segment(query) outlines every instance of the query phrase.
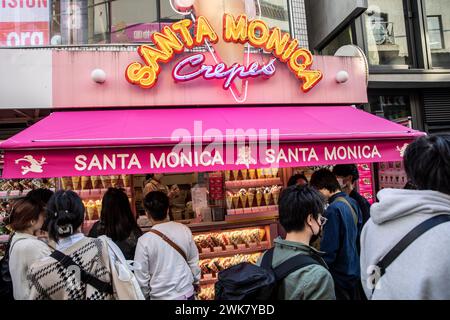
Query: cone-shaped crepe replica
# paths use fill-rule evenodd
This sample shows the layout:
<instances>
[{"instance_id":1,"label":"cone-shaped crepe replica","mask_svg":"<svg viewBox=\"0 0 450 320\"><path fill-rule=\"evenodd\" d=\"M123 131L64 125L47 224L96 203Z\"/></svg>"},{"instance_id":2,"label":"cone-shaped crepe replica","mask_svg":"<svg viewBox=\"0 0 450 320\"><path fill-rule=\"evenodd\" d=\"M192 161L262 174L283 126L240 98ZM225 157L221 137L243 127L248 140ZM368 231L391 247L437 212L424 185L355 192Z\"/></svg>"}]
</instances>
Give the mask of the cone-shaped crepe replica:
<instances>
[{"instance_id":1,"label":"cone-shaped crepe replica","mask_svg":"<svg viewBox=\"0 0 450 320\"><path fill-rule=\"evenodd\" d=\"M98 176L93 176L89 177L91 178L92 189L96 189L97 187L97 185L100 179Z\"/></svg>"},{"instance_id":2,"label":"cone-shaped crepe replica","mask_svg":"<svg viewBox=\"0 0 450 320\"><path fill-rule=\"evenodd\" d=\"M245 3L243 0L196 0L194 4L194 9L196 17L203 16L207 18L207 19L218 36L219 40L214 46L216 57L229 67L236 63L245 66L244 60L245 50L245 45L243 44L229 43L225 42L222 36L224 26L223 25L223 16L227 13L232 15L236 18L240 15L246 14ZM242 80L238 78L234 80L238 95L242 94Z\"/></svg>"},{"instance_id":3,"label":"cone-shaped crepe replica","mask_svg":"<svg viewBox=\"0 0 450 320\"><path fill-rule=\"evenodd\" d=\"M125 187L129 187L131 186L130 179L131 181L130 175L122 174L121 177L123 182L123 186Z\"/></svg>"},{"instance_id":4,"label":"cone-shaped crepe replica","mask_svg":"<svg viewBox=\"0 0 450 320\"><path fill-rule=\"evenodd\" d=\"M272 176L272 169L270 168L265 168L267 169L263 169L263 174L264 174L266 178L271 178Z\"/></svg>"},{"instance_id":5,"label":"cone-shaped crepe replica","mask_svg":"<svg viewBox=\"0 0 450 320\"><path fill-rule=\"evenodd\" d=\"M94 214L95 216L95 211L96 207L95 202L93 200L89 200L86 206L87 216L88 214L88 220L93 220Z\"/></svg>"},{"instance_id":6,"label":"cone-shaped crepe replica","mask_svg":"<svg viewBox=\"0 0 450 320\"><path fill-rule=\"evenodd\" d=\"M264 177L264 173L263 169L257 169L258 179L263 179Z\"/></svg>"},{"instance_id":7,"label":"cone-shaped crepe replica","mask_svg":"<svg viewBox=\"0 0 450 320\"><path fill-rule=\"evenodd\" d=\"M233 204L235 209L237 209L239 206L239 202L240 198L239 194L234 194L232 197Z\"/></svg>"},{"instance_id":8,"label":"cone-shaped crepe replica","mask_svg":"<svg viewBox=\"0 0 450 320\"><path fill-rule=\"evenodd\" d=\"M71 184L71 178L67 177L63 177L61 178L62 188L64 190L68 190Z\"/></svg>"},{"instance_id":9,"label":"cone-shaped crepe replica","mask_svg":"<svg viewBox=\"0 0 450 320\"><path fill-rule=\"evenodd\" d=\"M111 184L114 189L118 184L119 180L119 176L117 175L111 175Z\"/></svg>"},{"instance_id":10,"label":"cone-shaped crepe replica","mask_svg":"<svg viewBox=\"0 0 450 320\"><path fill-rule=\"evenodd\" d=\"M233 176L234 180L238 180L239 172L239 170L232 170L233 174Z\"/></svg>"},{"instance_id":11,"label":"cone-shaped crepe replica","mask_svg":"<svg viewBox=\"0 0 450 320\"><path fill-rule=\"evenodd\" d=\"M278 205L279 195L280 195L281 187L277 186L274 186L271 191L275 206L276 205Z\"/></svg>"},{"instance_id":12,"label":"cone-shaped crepe replica","mask_svg":"<svg viewBox=\"0 0 450 320\"><path fill-rule=\"evenodd\" d=\"M253 204L256 193L256 189L254 188L250 188L248 191L247 195L248 197L248 203L249 207L253 207Z\"/></svg>"},{"instance_id":13,"label":"cone-shaped crepe replica","mask_svg":"<svg viewBox=\"0 0 450 320\"><path fill-rule=\"evenodd\" d=\"M241 171L241 175L242 173L243 180L247 180L248 178L248 170L246 169L242 170Z\"/></svg>"},{"instance_id":14,"label":"cone-shaped crepe replica","mask_svg":"<svg viewBox=\"0 0 450 320\"><path fill-rule=\"evenodd\" d=\"M97 211L98 218L100 219L101 215L102 205L102 201L100 200L96 200L95 203Z\"/></svg>"},{"instance_id":15,"label":"cone-shaped crepe replica","mask_svg":"<svg viewBox=\"0 0 450 320\"><path fill-rule=\"evenodd\" d=\"M247 204L247 193L245 189L241 189L239 192L239 194L243 209L244 208L246 208Z\"/></svg>"},{"instance_id":16,"label":"cone-shaped crepe replica","mask_svg":"<svg viewBox=\"0 0 450 320\"><path fill-rule=\"evenodd\" d=\"M263 190L259 189L257 189L256 193L257 205L258 207L261 206L263 195Z\"/></svg>"},{"instance_id":17,"label":"cone-shaped crepe replica","mask_svg":"<svg viewBox=\"0 0 450 320\"><path fill-rule=\"evenodd\" d=\"M227 191L226 196L227 209L232 209L233 201L233 194L229 192L228 193Z\"/></svg>"},{"instance_id":18,"label":"cone-shaped crepe replica","mask_svg":"<svg viewBox=\"0 0 450 320\"><path fill-rule=\"evenodd\" d=\"M225 170L225 181L230 181L231 179L230 180L231 176L231 171L227 170L226 172Z\"/></svg>"},{"instance_id":19,"label":"cone-shaped crepe replica","mask_svg":"<svg viewBox=\"0 0 450 320\"><path fill-rule=\"evenodd\" d=\"M88 189L87 188L88 184L90 181L90 177L86 176L82 176L81 179L81 186L82 190Z\"/></svg>"},{"instance_id":20,"label":"cone-shaped crepe replica","mask_svg":"<svg viewBox=\"0 0 450 320\"><path fill-rule=\"evenodd\" d=\"M265 190L264 188L264 196L265 202L267 206L270 205L271 196L271 192L270 188L266 188Z\"/></svg>"},{"instance_id":21,"label":"cone-shaped crepe replica","mask_svg":"<svg viewBox=\"0 0 450 320\"><path fill-rule=\"evenodd\" d=\"M101 176L101 180L103 188L105 189L109 187L110 179L110 177L108 176Z\"/></svg>"},{"instance_id":22,"label":"cone-shaped crepe replica","mask_svg":"<svg viewBox=\"0 0 450 320\"><path fill-rule=\"evenodd\" d=\"M74 176L73 178L72 176L72 181L73 189L75 190L79 190L80 188L80 182L81 178L78 176Z\"/></svg>"},{"instance_id":23,"label":"cone-shaped crepe replica","mask_svg":"<svg viewBox=\"0 0 450 320\"><path fill-rule=\"evenodd\" d=\"M256 170L254 169L249 169L248 171L250 179L256 179Z\"/></svg>"},{"instance_id":24,"label":"cone-shaped crepe replica","mask_svg":"<svg viewBox=\"0 0 450 320\"><path fill-rule=\"evenodd\" d=\"M272 171L272 175L274 178L278 177L278 173L279 169L277 168L272 168L271 171Z\"/></svg>"}]
</instances>

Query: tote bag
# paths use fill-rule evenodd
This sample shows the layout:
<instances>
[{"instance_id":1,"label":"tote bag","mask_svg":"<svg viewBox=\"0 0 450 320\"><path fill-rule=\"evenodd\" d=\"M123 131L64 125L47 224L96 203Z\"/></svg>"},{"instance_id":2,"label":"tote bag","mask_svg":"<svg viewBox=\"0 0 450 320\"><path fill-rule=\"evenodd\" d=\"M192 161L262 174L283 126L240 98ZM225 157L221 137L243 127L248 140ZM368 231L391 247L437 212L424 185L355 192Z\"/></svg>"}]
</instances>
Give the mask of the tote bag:
<instances>
[{"instance_id":1,"label":"tote bag","mask_svg":"<svg viewBox=\"0 0 450 320\"><path fill-rule=\"evenodd\" d=\"M135 265L131 266L132 261L127 261L119 247L111 239L106 236L102 236L100 237L107 245L109 255L113 285L114 295L117 300L145 300L144 296L137 281L135 276L132 271L137 269L141 266Z\"/></svg>"}]
</instances>

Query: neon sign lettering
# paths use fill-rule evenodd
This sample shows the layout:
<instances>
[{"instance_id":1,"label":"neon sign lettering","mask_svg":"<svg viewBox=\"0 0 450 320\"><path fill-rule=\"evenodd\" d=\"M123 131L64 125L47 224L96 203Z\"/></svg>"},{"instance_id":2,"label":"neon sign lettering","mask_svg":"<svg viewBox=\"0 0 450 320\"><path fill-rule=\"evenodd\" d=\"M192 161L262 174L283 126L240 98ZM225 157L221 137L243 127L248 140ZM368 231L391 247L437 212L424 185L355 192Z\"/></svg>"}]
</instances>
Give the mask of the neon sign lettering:
<instances>
[{"instance_id":1,"label":"neon sign lettering","mask_svg":"<svg viewBox=\"0 0 450 320\"><path fill-rule=\"evenodd\" d=\"M224 63L220 63L215 66L208 65L204 65L205 57L203 54L198 54L186 58L178 63L173 70L173 78L177 81L189 81L197 78L203 76L203 78L207 80L214 79L225 79L223 87L226 91L230 87L234 79L238 77L242 79L261 76L269 77L273 75L276 70L274 64L276 60L272 59L267 65L261 66L256 62L254 62L247 67L238 64L234 64L228 68ZM196 67L200 66L197 71L192 71L189 73L183 73L183 68L188 67Z\"/></svg>"},{"instance_id":2,"label":"neon sign lettering","mask_svg":"<svg viewBox=\"0 0 450 320\"><path fill-rule=\"evenodd\" d=\"M225 42L236 43L248 43L254 47L261 48L270 53L278 60L287 64L291 72L302 82L301 88L305 93L319 83L323 76L321 71L311 69L313 62L313 57L310 51L299 47L299 42L277 28L269 29L264 21L257 19L249 21L246 15L241 15L236 18L229 14L225 14L223 18L223 38ZM185 48L190 49L208 42L214 44L219 41L219 37L205 17L199 16L194 27L191 20L185 19L163 28L162 32L156 32L151 36L154 47L143 45L138 48L138 52L145 64L134 62L127 67L126 74L127 81L143 88L151 88L156 84L161 68L160 64L172 61L176 54L183 52ZM215 66L204 65L205 57L201 54L197 54L180 61L175 67L172 73L175 81L186 81L195 79L201 76L205 79L225 79L223 89L228 89L236 78L242 79L260 76L271 77L275 72L274 58L267 65L261 66L255 62L246 67L236 63L231 66L220 63ZM195 71L187 72L183 71L187 66L196 67ZM193 36L189 32L194 28Z\"/></svg>"}]
</instances>

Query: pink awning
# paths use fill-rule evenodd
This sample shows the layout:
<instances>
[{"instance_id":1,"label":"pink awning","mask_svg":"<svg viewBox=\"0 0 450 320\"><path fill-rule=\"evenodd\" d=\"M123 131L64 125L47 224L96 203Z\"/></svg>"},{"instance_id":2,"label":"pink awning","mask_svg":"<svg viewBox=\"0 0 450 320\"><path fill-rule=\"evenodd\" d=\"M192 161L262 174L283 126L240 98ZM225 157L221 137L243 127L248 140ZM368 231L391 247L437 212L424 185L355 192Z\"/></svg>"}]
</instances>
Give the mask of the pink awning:
<instances>
[{"instance_id":1,"label":"pink awning","mask_svg":"<svg viewBox=\"0 0 450 320\"><path fill-rule=\"evenodd\" d=\"M128 110L119 110L56 112L27 129L0 144L0 148L5 150L5 165L3 176L7 178L118 174L135 173L201 171L275 166L282 167L344 163L360 163L401 160L402 151L407 144L422 133L391 122L351 107L279 107L259 108L219 108Z\"/></svg>"}]
</instances>

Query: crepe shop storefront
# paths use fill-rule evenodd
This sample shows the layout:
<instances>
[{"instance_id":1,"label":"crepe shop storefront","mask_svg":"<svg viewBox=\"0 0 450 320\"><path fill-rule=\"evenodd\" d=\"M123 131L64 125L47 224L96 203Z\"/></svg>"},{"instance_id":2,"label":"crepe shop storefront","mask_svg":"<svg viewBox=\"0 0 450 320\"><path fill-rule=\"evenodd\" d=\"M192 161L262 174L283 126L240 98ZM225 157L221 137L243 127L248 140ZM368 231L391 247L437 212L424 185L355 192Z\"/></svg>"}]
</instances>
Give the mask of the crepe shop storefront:
<instances>
[{"instance_id":1,"label":"crepe shop storefront","mask_svg":"<svg viewBox=\"0 0 450 320\"><path fill-rule=\"evenodd\" d=\"M171 201L172 218L188 225L193 231L200 253L202 299L213 299L213 287L218 271L243 261L255 262L262 251L270 247L274 238L279 234L277 221L279 196L291 174L304 173L308 178L317 167L348 163L357 163L361 173L360 193L372 202L374 197L372 164L377 162L400 161L405 147L421 133L366 113L353 107L367 102L366 87L367 70L363 57L313 57L309 51L298 47L298 43L276 29L269 30L262 21L252 22L242 15L237 19L225 14L223 35L217 33L205 17L199 17L193 27L191 20L183 20L153 35L153 46L142 45L137 51L115 50L104 51L76 50L51 52L52 78L50 85L52 91L51 106L56 112L1 144L5 153L1 197L9 201L37 186L71 189L80 195L86 206L85 232L100 217L102 196L109 187L124 187L136 214L143 214L142 201L146 174L155 174L151 183L164 190L177 190ZM186 50L204 44L211 50L198 54ZM248 43L261 51L245 49ZM17 55L30 55L18 50Z\"/></svg>"}]
</instances>

